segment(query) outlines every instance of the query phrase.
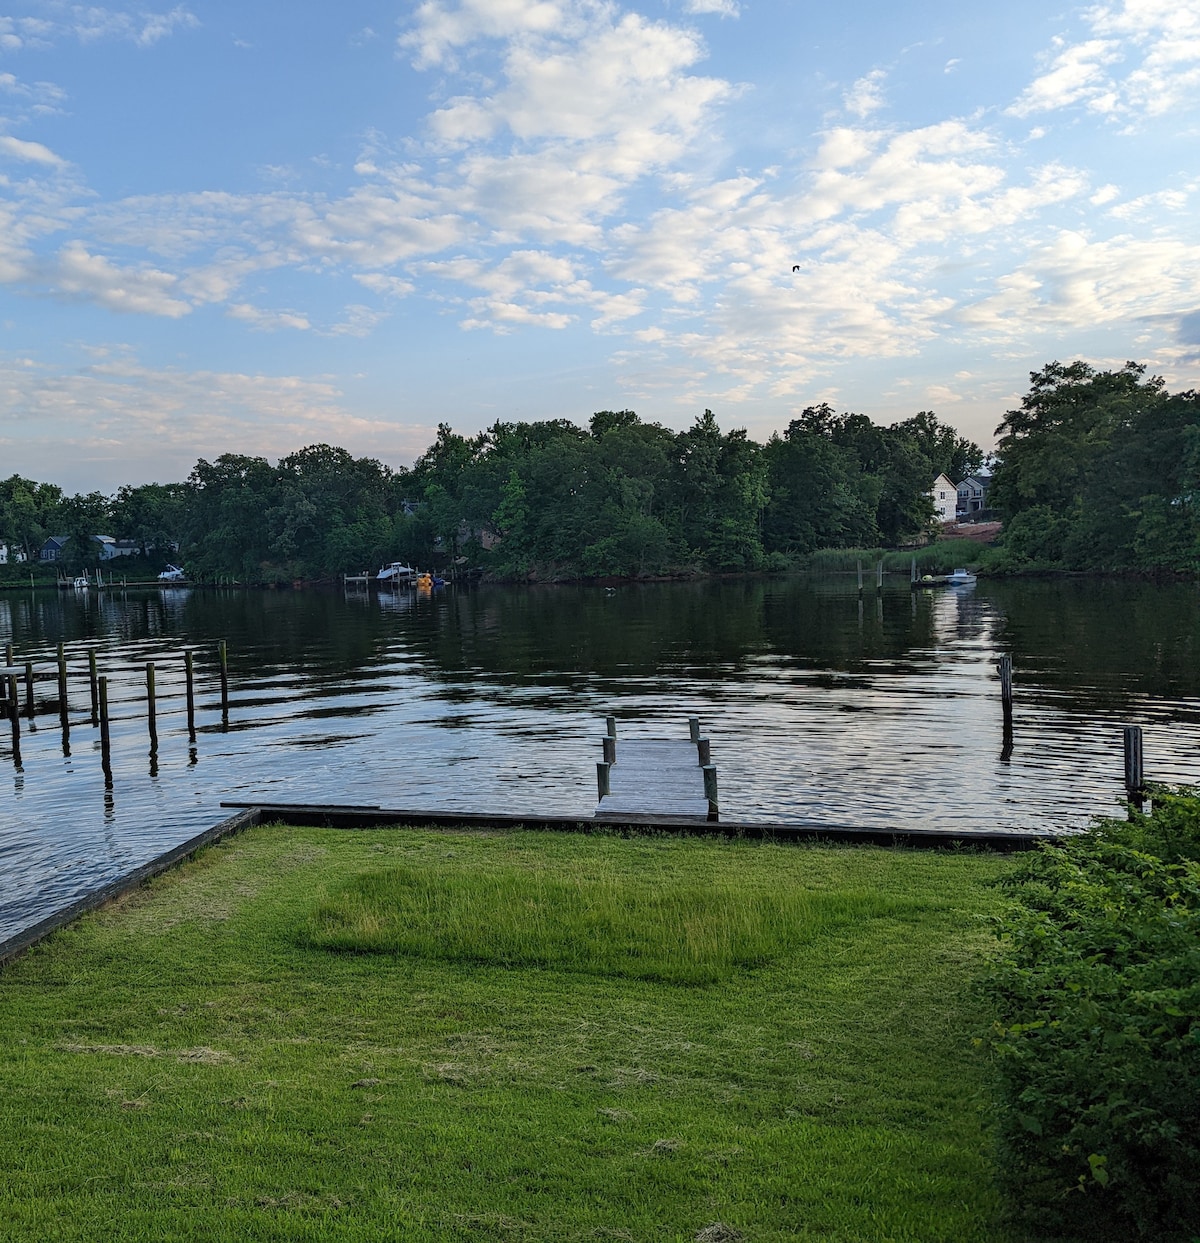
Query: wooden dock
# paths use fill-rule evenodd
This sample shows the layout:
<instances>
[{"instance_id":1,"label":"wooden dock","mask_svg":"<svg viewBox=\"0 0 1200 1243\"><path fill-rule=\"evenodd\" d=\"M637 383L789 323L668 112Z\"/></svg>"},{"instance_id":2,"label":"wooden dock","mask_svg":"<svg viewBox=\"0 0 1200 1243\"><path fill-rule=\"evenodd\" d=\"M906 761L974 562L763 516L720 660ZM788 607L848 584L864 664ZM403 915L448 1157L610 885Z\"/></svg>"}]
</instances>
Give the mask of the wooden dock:
<instances>
[{"instance_id":1,"label":"wooden dock","mask_svg":"<svg viewBox=\"0 0 1200 1243\"><path fill-rule=\"evenodd\" d=\"M607 718L608 731L602 742L604 759L597 764L598 801L594 820L625 823L691 823L718 820L716 769L711 763L709 739L700 737L698 718L689 719L690 739L617 738L615 718Z\"/></svg>"}]
</instances>

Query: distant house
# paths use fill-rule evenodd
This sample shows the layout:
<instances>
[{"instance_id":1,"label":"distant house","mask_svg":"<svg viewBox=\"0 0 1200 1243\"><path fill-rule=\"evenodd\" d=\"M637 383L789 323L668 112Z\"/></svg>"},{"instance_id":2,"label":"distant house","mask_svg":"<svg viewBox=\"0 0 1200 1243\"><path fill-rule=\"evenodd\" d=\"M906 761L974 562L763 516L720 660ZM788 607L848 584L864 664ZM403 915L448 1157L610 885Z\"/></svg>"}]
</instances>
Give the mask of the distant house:
<instances>
[{"instance_id":1,"label":"distant house","mask_svg":"<svg viewBox=\"0 0 1200 1243\"><path fill-rule=\"evenodd\" d=\"M987 496L991 481L991 476L969 476L957 485L957 507L956 512L958 520L968 520L974 515L987 508Z\"/></svg>"},{"instance_id":2,"label":"distant house","mask_svg":"<svg viewBox=\"0 0 1200 1243\"><path fill-rule=\"evenodd\" d=\"M944 474L940 474L934 481L930 494L934 508L936 521L940 523L948 523L955 521L957 498L957 492L956 485Z\"/></svg>"},{"instance_id":3,"label":"distant house","mask_svg":"<svg viewBox=\"0 0 1200 1243\"><path fill-rule=\"evenodd\" d=\"M39 552L40 561L52 562L58 560L61 553L70 538L66 535L50 536L42 546Z\"/></svg>"},{"instance_id":4,"label":"distant house","mask_svg":"<svg viewBox=\"0 0 1200 1243\"><path fill-rule=\"evenodd\" d=\"M25 561L25 555L23 549L18 545L10 545L4 542L0 542L0 565L5 565L11 563L19 563Z\"/></svg>"},{"instance_id":5,"label":"distant house","mask_svg":"<svg viewBox=\"0 0 1200 1243\"><path fill-rule=\"evenodd\" d=\"M140 552L140 547L137 542L129 540L119 540L107 535L96 535L91 538L101 545L100 560L105 561L112 560L118 557L136 555Z\"/></svg>"},{"instance_id":6,"label":"distant house","mask_svg":"<svg viewBox=\"0 0 1200 1243\"><path fill-rule=\"evenodd\" d=\"M100 546L100 561L108 561L123 556L137 555L141 547L133 540L119 540L107 535L94 535L90 537ZM43 561L57 561L70 537L66 535L50 536L42 546L38 557Z\"/></svg>"}]
</instances>

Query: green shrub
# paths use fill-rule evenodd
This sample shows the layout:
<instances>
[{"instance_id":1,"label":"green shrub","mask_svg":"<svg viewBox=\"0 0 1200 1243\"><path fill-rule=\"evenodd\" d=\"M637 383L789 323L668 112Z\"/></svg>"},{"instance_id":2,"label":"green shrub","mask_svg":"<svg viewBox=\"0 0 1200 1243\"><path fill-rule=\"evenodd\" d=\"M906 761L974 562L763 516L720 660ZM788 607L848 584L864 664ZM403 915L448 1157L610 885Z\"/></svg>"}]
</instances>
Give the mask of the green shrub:
<instances>
[{"instance_id":1,"label":"green shrub","mask_svg":"<svg viewBox=\"0 0 1200 1243\"><path fill-rule=\"evenodd\" d=\"M1194 791L1158 791L1152 815L1101 822L1086 834L1034 854L1009 881L1018 901L998 922L1000 952L982 986L996 1019L983 1043L991 1054L996 1091L993 1115L1000 1175L1011 1201L1040 1227L1108 1238L1190 1239L1200 1232L1200 865L1200 799Z\"/></svg>"}]
</instances>

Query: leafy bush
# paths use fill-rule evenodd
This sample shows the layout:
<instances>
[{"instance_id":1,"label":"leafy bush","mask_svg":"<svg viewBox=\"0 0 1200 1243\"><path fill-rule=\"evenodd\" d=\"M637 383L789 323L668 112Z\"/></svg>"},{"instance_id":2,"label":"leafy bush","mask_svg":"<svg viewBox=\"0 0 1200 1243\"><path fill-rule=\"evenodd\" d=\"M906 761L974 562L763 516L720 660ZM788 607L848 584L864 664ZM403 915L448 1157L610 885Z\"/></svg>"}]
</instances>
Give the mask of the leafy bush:
<instances>
[{"instance_id":1,"label":"leafy bush","mask_svg":"<svg viewBox=\"0 0 1200 1243\"><path fill-rule=\"evenodd\" d=\"M1041 1226L1109 1238L1191 1239L1200 1232L1200 873L1200 800L1195 791L1157 791L1152 815L1101 822L1086 834L1034 854L1009 881L1019 901L998 922L1000 952L982 986L996 1018L984 1042L992 1058L997 1090L993 1117L1002 1182L1014 1203Z\"/></svg>"}]
</instances>

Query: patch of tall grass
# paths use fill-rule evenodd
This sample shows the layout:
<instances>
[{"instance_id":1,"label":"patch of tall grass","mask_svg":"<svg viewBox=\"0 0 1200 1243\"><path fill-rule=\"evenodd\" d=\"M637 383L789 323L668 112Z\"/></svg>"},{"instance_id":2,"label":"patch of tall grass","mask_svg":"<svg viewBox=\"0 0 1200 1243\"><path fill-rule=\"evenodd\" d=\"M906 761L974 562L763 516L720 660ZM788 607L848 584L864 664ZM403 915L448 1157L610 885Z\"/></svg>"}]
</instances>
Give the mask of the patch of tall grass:
<instances>
[{"instance_id":1,"label":"patch of tall grass","mask_svg":"<svg viewBox=\"0 0 1200 1243\"><path fill-rule=\"evenodd\" d=\"M847 922L892 913L899 899L862 891L814 892L790 886L759 892L736 883L680 881L650 885L612 874L565 879L515 867L478 872L444 872L404 866L362 874L349 881L313 912L300 936L305 945L334 951L387 954L498 965L542 968L687 985L709 985L728 980L735 972L761 966Z\"/></svg>"},{"instance_id":2,"label":"patch of tall grass","mask_svg":"<svg viewBox=\"0 0 1200 1243\"><path fill-rule=\"evenodd\" d=\"M1000 551L973 540L963 538L938 541L920 548L906 550L862 549L831 549L814 552L808 557L805 568L815 574L853 572L861 562L866 582L873 582L872 576L880 560L884 563L885 572L890 574L910 572L912 561L916 559L918 575L947 573L958 567L985 569L999 562Z\"/></svg>"}]
</instances>

